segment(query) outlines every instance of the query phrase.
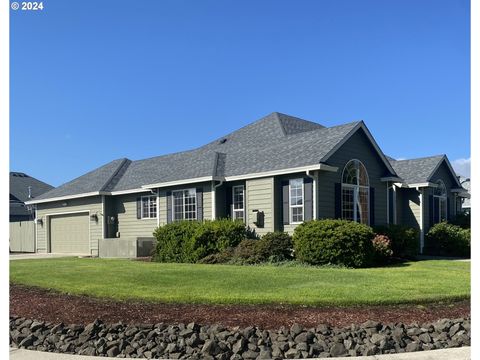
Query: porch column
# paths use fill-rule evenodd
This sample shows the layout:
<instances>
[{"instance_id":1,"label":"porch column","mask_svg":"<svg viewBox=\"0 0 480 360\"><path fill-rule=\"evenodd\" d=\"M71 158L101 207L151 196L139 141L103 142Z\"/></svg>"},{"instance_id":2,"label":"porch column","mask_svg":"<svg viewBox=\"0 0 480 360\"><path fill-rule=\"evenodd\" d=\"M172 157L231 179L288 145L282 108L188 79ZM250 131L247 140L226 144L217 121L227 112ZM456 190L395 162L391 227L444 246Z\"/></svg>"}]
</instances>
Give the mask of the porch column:
<instances>
[{"instance_id":1,"label":"porch column","mask_svg":"<svg viewBox=\"0 0 480 360\"><path fill-rule=\"evenodd\" d=\"M423 254L424 244L424 189L422 188L417 188L420 194L419 193L420 211L420 253Z\"/></svg>"}]
</instances>

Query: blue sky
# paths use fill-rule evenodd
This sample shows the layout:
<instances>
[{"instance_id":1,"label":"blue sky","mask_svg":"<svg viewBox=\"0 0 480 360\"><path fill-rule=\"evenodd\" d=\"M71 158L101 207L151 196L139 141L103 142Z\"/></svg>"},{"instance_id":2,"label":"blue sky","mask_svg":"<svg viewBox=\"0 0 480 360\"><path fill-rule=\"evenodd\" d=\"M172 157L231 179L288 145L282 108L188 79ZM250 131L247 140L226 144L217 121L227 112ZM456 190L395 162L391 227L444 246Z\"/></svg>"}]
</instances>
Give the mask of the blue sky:
<instances>
[{"instance_id":1,"label":"blue sky","mask_svg":"<svg viewBox=\"0 0 480 360\"><path fill-rule=\"evenodd\" d=\"M83 1L45 0L42 12L11 11L11 97L10 154L11 170L22 171L57 186L116 158L127 157L133 160L194 148L277 110L329 126L363 119L385 153L397 158L410 158L446 153L451 160L466 159L467 170L470 156L470 5L464 0L419 0L385 1L354 0L226 1L189 0Z\"/></svg>"}]
</instances>

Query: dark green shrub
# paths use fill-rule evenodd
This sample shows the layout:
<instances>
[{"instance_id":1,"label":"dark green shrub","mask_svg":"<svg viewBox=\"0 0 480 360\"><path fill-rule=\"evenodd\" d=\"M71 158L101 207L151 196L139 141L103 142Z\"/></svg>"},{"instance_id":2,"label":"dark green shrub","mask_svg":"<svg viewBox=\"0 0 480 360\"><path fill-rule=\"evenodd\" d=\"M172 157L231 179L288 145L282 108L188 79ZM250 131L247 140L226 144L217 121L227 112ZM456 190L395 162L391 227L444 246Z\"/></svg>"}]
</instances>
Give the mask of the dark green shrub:
<instances>
[{"instance_id":1,"label":"dark green shrub","mask_svg":"<svg viewBox=\"0 0 480 360\"><path fill-rule=\"evenodd\" d=\"M228 248L236 246L241 240L245 238L246 232L245 224L239 221L224 220L218 220L201 222L195 221L186 221L174 222L157 228L154 232L157 243L154 260L162 262L196 262L208 255L216 253Z\"/></svg>"},{"instance_id":2,"label":"dark green shrub","mask_svg":"<svg viewBox=\"0 0 480 360\"><path fill-rule=\"evenodd\" d=\"M262 261L266 261L277 262L282 261L289 260L293 258L292 253L293 249L293 245L291 236L287 233L283 232L270 232L262 236L261 240L258 241L256 245L256 250L258 255Z\"/></svg>"},{"instance_id":3,"label":"dark green shrub","mask_svg":"<svg viewBox=\"0 0 480 360\"><path fill-rule=\"evenodd\" d=\"M205 221L201 226L197 228L194 235L195 241L198 244L206 247L208 254L224 250L229 247L236 247L246 236L246 227L244 223L240 221L233 221L229 219L218 219L220 220L209 221Z\"/></svg>"},{"instance_id":4,"label":"dark green shrub","mask_svg":"<svg viewBox=\"0 0 480 360\"><path fill-rule=\"evenodd\" d=\"M463 228L464 229L470 229L471 227L471 214L469 213L464 212L456 215L454 219L450 221L451 224L459 226Z\"/></svg>"},{"instance_id":5,"label":"dark green shrub","mask_svg":"<svg viewBox=\"0 0 480 360\"><path fill-rule=\"evenodd\" d=\"M153 259L160 262L194 262L198 259L208 255L203 247L199 248L195 246L193 238L196 231L202 224L200 222L192 221L179 221L155 228L154 235L157 241L156 250Z\"/></svg>"},{"instance_id":6,"label":"dark green shrub","mask_svg":"<svg viewBox=\"0 0 480 360\"><path fill-rule=\"evenodd\" d=\"M374 264L377 265L385 264L389 262L393 254L391 247L391 240L386 236L377 234L372 241L374 253Z\"/></svg>"},{"instance_id":7,"label":"dark green shrub","mask_svg":"<svg viewBox=\"0 0 480 360\"><path fill-rule=\"evenodd\" d=\"M223 264L231 262L233 258L233 249L231 248L227 248L220 252L208 255L205 257L199 260L198 263L205 264Z\"/></svg>"},{"instance_id":8,"label":"dark green shrub","mask_svg":"<svg viewBox=\"0 0 480 360\"><path fill-rule=\"evenodd\" d=\"M262 262L262 259L258 253L257 247L260 240L248 239L243 239L233 251L233 261L237 263L253 264L257 263Z\"/></svg>"},{"instance_id":9,"label":"dark green shrub","mask_svg":"<svg viewBox=\"0 0 480 360\"><path fill-rule=\"evenodd\" d=\"M342 220L316 220L305 222L296 227L293 236L293 241L295 253L295 257L300 261L316 265L328 264L343 265L351 267L363 267L368 266L372 263L373 251L372 239L376 236L373 231L369 226L350 221Z\"/></svg>"},{"instance_id":10,"label":"dark green shrub","mask_svg":"<svg viewBox=\"0 0 480 360\"><path fill-rule=\"evenodd\" d=\"M390 224L388 225L375 227L374 231L378 234L387 236L391 242L391 246L393 253L393 257L408 258L412 258L419 253L419 232L415 229L407 226L394 224Z\"/></svg>"},{"instance_id":11,"label":"dark green shrub","mask_svg":"<svg viewBox=\"0 0 480 360\"><path fill-rule=\"evenodd\" d=\"M426 235L426 241L428 244L434 255L451 256L470 256L470 231L467 229L462 229L461 227L444 222L436 224L430 229Z\"/></svg>"}]
</instances>

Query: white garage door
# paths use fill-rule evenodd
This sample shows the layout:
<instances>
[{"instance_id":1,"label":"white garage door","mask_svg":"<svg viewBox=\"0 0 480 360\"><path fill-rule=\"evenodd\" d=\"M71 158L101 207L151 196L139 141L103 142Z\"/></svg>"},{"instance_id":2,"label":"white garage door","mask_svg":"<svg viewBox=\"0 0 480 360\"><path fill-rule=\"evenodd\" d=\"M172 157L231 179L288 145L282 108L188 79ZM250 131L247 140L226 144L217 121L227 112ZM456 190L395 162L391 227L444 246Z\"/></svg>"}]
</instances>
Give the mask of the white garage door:
<instances>
[{"instance_id":1,"label":"white garage door","mask_svg":"<svg viewBox=\"0 0 480 360\"><path fill-rule=\"evenodd\" d=\"M89 243L89 218L88 213L77 213L79 214L58 215L50 217L50 252L55 253L65 253L86 254L90 254Z\"/></svg>"}]
</instances>

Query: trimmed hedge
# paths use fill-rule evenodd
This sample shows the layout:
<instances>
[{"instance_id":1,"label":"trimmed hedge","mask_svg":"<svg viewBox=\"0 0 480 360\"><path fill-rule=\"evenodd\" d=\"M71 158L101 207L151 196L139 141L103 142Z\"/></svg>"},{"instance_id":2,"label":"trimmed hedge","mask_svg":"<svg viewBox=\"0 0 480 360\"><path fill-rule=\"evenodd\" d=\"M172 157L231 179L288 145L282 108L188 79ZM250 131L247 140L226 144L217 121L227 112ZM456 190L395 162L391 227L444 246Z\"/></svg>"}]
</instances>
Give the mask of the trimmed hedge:
<instances>
[{"instance_id":1,"label":"trimmed hedge","mask_svg":"<svg viewBox=\"0 0 480 360\"><path fill-rule=\"evenodd\" d=\"M434 255L451 256L457 256L461 257L470 256L470 248L471 234L469 229L462 229L461 227L444 222L436 224L430 229L426 235L426 240L432 250Z\"/></svg>"},{"instance_id":2,"label":"trimmed hedge","mask_svg":"<svg viewBox=\"0 0 480 360\"><path fill-rule=\"evenodd\" d=\"M233 221L226 219L202 222L196 221L182 221L170 223L155 229L154 234L157 244L153 258L156 261L165 262L193 263L207 256L224 250L231 247L235 247L246 235L246 228L244 223L240 221Z\"/></svg>"},{"instance_id":3,"label":"trimmed hedge","mask_svg":"<svg viewBox=\"0 0 480 360\"><path fill-rule=\"evenodd\" d=\"M419 233L416 229L403 225L390 224L383 226L378 226L374 228L375 232L378 234L387 236L391 242L391 246L393 253L393 257L408 258L412 258L416 256L419 252Z\"/></svg>"},{"instance_id":4,"label":"trimmed hedge","mask_svg":"<svg viewBox=\"0 0 480 360\"><path fill-rule=\"evenodd\" d=\"M256 250L258 254L262 261L279 262L293 259L293 248L292 237L288 233L284 232L270 232L262 236L261 240L258 241L256 245Z\"/></svg>"},{"instance_id":5,"label":"trimmed hedge","mask_svg":"<svg viewBox=\"0 0 480 360\"><path fill-rule=\"evenodd\" d=\"M350 267L365 267L372 264L373 256L373 246L372 241L375 235L371 227L355 222L343 220L314 220L303 223L296 227L293 236L293 240L295 256L300 261L315 265L331 264L342 265Z\"/></svg>"}]
</instances>

